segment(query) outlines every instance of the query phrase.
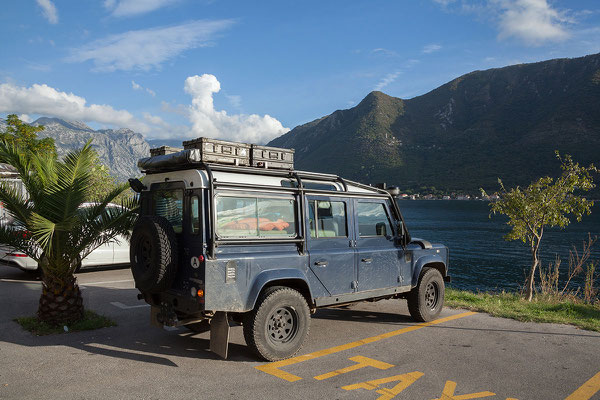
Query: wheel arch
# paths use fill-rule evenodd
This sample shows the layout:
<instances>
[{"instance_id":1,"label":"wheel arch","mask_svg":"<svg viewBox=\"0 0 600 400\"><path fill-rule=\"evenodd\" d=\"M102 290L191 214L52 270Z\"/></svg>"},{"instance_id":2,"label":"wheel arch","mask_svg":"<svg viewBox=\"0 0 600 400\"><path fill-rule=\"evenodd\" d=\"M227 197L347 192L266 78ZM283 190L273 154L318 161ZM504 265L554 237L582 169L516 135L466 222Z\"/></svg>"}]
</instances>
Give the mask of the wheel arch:
<instances>
[{"instance_id":1,"label":"wheel arch","mask_svg":"<svg viewBox=\"0 0 600 400\"><path fill-rule=\"evenodd\" d=\"M314 308L314 304L311 290L307 280L303 273L296 269L283 269L281 270L271 270L265 271L258 275L255 280L249 293L245 309L249 310L253 310L259 297L268 287L279 286L288 287L298 291L305 299L310 308Z\"/></svg>"},{"instance_id":2,"label":"wheel arch","mask_svg":"<svg viewBox=\"0 0 600 400\"><path fill-rule=\"evenodd\" d=\"M413 273L412 280L412 286L415 287L418 283L423 270L426 268L433 268L438 270L443 278L446 278L447 274L447 266L445 262L440 257L436 255L432 255L419 258L416 263Z\"/></svg>"}]
</instances>

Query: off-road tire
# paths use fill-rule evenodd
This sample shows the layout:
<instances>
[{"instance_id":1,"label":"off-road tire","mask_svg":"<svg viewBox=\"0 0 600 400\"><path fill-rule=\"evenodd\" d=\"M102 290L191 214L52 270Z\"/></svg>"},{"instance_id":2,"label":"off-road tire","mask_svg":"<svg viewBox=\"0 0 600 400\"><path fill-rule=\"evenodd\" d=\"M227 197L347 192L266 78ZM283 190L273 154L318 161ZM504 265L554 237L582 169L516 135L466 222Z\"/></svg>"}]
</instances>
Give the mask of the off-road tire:
<instances>
[{"instance_id":1,"label":"off-road tire","mask_svg":"<svg viewBox=\"0 0 600 400\"><path fill-rule=\"evenodd\" d=\"M420 322L428 322L438 317L443 307L445 290L444 281L441 274L437 269L429 267L424 267L421 273L417 287L413 288L407 297L408 309L413 319Z\"/></svg>"},{"instance_id":2,"label":"off-road tire","mask_svg":"<svg viewBox=\"0 0 600 400\"><path fill-rule=\"evenodd\" d=\"M172 226L167 219L159 216L141 216L137 221L132 233L130 249L130 258L131 268L137 288L145 292L160 292L169 288L177 271L178 261L178 252L177 239Z\"/></svg>"},{"instance_id":3,"label":"off-road tire","mask_svg":"<svg viewBox=\"0 0 600 400\"><path fill-rule=\"evenodd\" d=\"M310 327L310 310L304 297L296 290L286 287L278 287L267 288L259 298L254 309L244 315L243 325L244 337L249 348L262 358L268 361L276 361L291 357L300 350L308 334Z\"/></svg>"}]
</instances>

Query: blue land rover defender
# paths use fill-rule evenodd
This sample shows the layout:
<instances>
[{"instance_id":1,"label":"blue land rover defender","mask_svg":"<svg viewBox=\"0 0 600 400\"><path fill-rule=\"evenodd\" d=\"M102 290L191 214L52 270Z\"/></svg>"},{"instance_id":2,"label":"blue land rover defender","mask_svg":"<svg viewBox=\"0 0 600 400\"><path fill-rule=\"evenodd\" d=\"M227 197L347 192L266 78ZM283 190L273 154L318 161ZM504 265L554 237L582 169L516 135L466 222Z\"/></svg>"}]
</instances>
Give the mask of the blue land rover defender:
<instances>
[{"instance_id":1,"label":"blue land rover defender","mask_svg":"<svg viewBox=\"0 0 600 400\"><path fill-rule=\"evenodd\" d=\"M356 302L395 298L407 299L411 316L417 321L428 321L439 316L444 300L444 281L448 281L448 249L442 245L432 245L424 240L411 240L393 192L350 181L334 175L293 170L293 150L280 149L201 138L184 144L184 151L167 148L153 149L152 156L141 160L138 165L146 175L142 180L130 179L131 187L140 194L141 212L132 234L130 250L132 272L141 298L151 305L151 320L154 325L183 326L197 332L210 331L210 349L226 359L230 325L242 325L246 344L261 358L272 361L290 357L299 351L308 333L311 315L317 308L338 306Z\"/></svg>"}]
</instances>

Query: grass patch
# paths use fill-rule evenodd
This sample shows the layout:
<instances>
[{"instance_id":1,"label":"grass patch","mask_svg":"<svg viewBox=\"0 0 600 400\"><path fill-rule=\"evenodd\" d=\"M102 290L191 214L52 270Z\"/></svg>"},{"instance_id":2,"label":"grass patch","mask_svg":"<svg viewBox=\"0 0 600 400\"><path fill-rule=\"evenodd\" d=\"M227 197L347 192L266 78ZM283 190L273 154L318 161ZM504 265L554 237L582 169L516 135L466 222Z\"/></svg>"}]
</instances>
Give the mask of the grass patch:
<instances>
[{"instance_id":1,"label":"grass patch","mask_svg":"<svg viewBox=\"0 0 600 400\"><path fill-rule=\"evenodd\" d=\"M445 304L450 307L484 312L497 317L509 318L525 322L538 322L568 324L576 326L583 329L600 332L600 306L567 301L560 301L549 298L536 297L530 302L524 300L518 295L514 293L476 293L449 288L446 287Z\"/></svg>"},{"instance_id":2,"label":"grass patch","mask_svg":"<svg viewBox=\"0 0 600 400\"><path fill-rule=\"evenodd\" d=\"M92 330L107 327L116 326L116 323L112 320L87 309L82 320L66 325L69 330L65 330L64 325L54 326L38 320L36 316L30 317L26 317L16 318L14 321L20 324L22 328L38 336L71 332L80 331Z\"/></svg>"}]
</instances>

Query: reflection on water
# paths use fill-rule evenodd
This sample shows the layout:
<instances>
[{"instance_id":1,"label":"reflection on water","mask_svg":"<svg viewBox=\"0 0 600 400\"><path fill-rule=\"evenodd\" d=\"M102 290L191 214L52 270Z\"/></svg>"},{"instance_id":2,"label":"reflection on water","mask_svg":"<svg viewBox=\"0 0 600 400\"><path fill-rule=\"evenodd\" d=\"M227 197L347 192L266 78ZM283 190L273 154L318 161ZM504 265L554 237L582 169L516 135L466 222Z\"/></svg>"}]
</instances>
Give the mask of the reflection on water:
<instances>
[{"instance_id":1,"label":"reflection on water","mask_svg":"<svg viewBox=\"0 0 600 400\"><path fill-rule=\"evenodd\" d=\"M526 271L530 265L530 254L527 246L520 242L507 242L502 238L509 230L505 217L498 215L489 218L489 207L487 202L477 201L410 201L406 200L399 203L411 236L426 239L433 243L443 243L450 248L450 273L453 279L452 286L464 289L477 290L516 289L524 283ZM569 251L575 244L580 251L583 240L587 239L589 233L600 236L600 207L596 205L589 216L585 216L580 223L574 222L565 230L555 229L545 232L540 251L544 267L553 260L557 253L563 261L561 267L567 269ZM591 259L600 261L600 240L595 247Z\"/></svg>"}]
</instances>

